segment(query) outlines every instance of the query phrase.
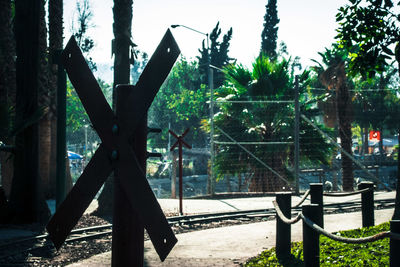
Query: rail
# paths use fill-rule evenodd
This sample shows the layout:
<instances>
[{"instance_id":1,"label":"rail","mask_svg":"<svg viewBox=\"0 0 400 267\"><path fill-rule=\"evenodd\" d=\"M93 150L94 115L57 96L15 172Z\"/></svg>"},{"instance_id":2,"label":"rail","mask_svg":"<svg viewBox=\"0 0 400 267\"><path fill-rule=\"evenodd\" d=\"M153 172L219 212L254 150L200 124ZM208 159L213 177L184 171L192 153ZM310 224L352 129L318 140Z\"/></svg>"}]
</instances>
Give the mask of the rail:
<instances>
[{"instance_id":1,"label":"rail","mask_svg":"<svg viewBox=\"0 0 400 267\"><path fill-rule=\"evenodd\" d=\"M331 193L327 192L323 193L324 196L335 197L342 197L355 195L365 193L371 191L373 191L373 188L366 188L364 189L363 189L351 192L343 192Z\"/></svg>"}]
</instances>

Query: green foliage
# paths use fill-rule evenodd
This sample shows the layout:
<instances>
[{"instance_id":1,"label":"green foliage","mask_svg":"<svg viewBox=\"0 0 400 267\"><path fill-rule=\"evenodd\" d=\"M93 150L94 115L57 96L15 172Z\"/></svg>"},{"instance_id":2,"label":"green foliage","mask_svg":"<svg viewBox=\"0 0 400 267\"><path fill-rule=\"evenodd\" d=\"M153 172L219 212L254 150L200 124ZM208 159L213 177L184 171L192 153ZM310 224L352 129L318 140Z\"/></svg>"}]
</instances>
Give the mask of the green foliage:
<instances>
[{"instance_id":1,"label":"green foliage","mask_svg":"<svg viewBox=\"0 0 400 267\"><path fill-rule=\"evenodd\" d=\"M220 106L220 112L215 115L215 125L227 132L232 138L238 141L257 142L289 142L294 140L294 112L293 103L279 102L294 100L294 78L290 70L290 61L285 59L279 60L272 60L262 55L254 62L252 72L241 65L228 66L225 71L228 83L217 91L217 101L224 101ZM249 167L253 169L262 168L259 162L237 146L225 146L216 155L216 169L220 177L226 173L236 174L241 173ZM288 144L278 145L254 145L246 147L261 160L269 163L271 167L287 177L291 176L289 168L291 164L293 152L293 146ZM301 122L300 139L316 138L316 145L301 141L300 153L304 159L304 163L313 161L315 164L328 162L331 147L321 135L305 123ZM305 71L299 78L301 86L300 90L303 94L308 83L309 72ZM303 105L301 113L308 114L314 112L311 106ZM242 101L244 100L253 102L239 105L231 101ZM221 133L217 138L221 141L230 141ZM271 179L276 179L273 174Z\"/></svg>"},{"instance_id":2,"label":"green foliage","mask_svg":"<svg viewBox=\"0 0 400 267\"><path fill-rule=\"evenodd\" d=\"M91 70L96 72L97 67L93 60L90 56L90 52L94 46L94 41L88 34L88 30L92 27L94 27L91 22L93 15L89 2L89 0L77 0L76 4L76 8L77 14L76 21L72 21L78 24L76 27L75 24L72 24L72 31L79 47L80 47Z\"/></svg>"},{"instance_id":3,"label":"green foliage","mask_svg":"<svg viewBox=\"0 0 400 267\"><path fill-rule=\"evenodd\" d=\"M398 71L394 68L390 70L386 68L388 71L379 74L373 78L355 83L355 94L353 98L354 112L354 116L355 122L359 123L362 127L375 129L376 130L382 130L387 127L393 131L397 129L398 123L392 123L397 121L398 115L390 111L394 108L396 104L398 104L396 93L396 91L389 89L389 84L391 77ZM369 88L379 88L370 90Z\"/></svg>"},{"instance_id":4,"label":"green foliage","mask_svg":"<svg viewBox=\"0 0 400 267\"><path fill-rule=\"evenodd\" d=\"M280 21L277 14L277 0L268 0L268 4L266 6L266 13L264 17L264 27L261 36L262 41L261 42L261 53L273 59L277 56L276 50L277 46L278 31L278 27L277 25Z\"/></svg>"},{"instance_id":5,"label":"green foliage","mask_svg":"<svg viewBox=\"0 0 400 267\"><path fill-rule=\"evenodd\" d=\"M348 50L350 59L349 66L352 75L359 73L364 77L372 78L376 72L381 73L392 59L395 54L389 47L396 43L396 51L400 37L399 16L395 12L393 1L389 0L385 1L367 0L352 0L351 4L340 7L335 20L339 22L339 26L337 38L339 41L340 46Z\"/></svg>"},{"instance_id":6,"label":"green foliage","mask_svg":"<svg viewBox=\"0 0 400 267\"><path fill-rule=\"evenodd\" d=\"M133 65L131 69L131 82L132 84L136 84L148 61L148 54L145 52L141 52L138 50L137 50L134 55L135 60Z\"/></svg>"},{"instance_id":7,"label":"green foliage","mask_svg":"<svg viewBox=\"0 0 400 267\"><path fill-rule=\"evenodd\" d=\"M231 64L233 59L228 56L230 41L232 37L232 28L222 37L222 41L218 41L222 32L218 22L215 27L210 34L210 42L211 40L210 49L210 53L207 49L203 40L202 49L198 49L201 55L197 57L199 61L199 68L201 76L201 82L204 84L208 84L208 80L209 52L210 54L210 64L218 68L222 68L227 65ZM214 70L214 87L216 88L222 85L225 79L225 78L222 72Z\"/></svg>"},{"instance_id":8,"label":"green foliage","mask_svg":"<svg viewBox=\"0 0 400 267\"><path fill-rule=\"evenodd\" d=\"M182 134L185 129L190 128L190 132L185 138L186 142L198 147L206 148L207 136L202 127L202 121L208 117L209 109L206 101L209 99L208 88L200 82L200 75L197 62L188 62L183 56L175 65L154 100L149 110L149 126L162 129L162 134L149 139L151 147L167 148L168 138L168 130L169 128L178 134Z\"/></svg>"},{"instance_id":9,"label":"green foliage","mask_svg":"<svg viewBox=\"0 0 400 267\"><path fill-rule=\"evenodd\" d=\"M67 102L66 104L67 110L66 109L67 115L67 132L71 134L81 129L87 125L91 124L90 120L76 92L69 80L67 82L67 94L66 98ZM97 81L105 96L107 101L111 106L112 96L112 86L99 79Z\"/></svg>"},{"instance_id":10,"label":"green foliage","mask_svg":"<svg viewBox=\"0 0 400 267\"><path fill-rule=\"evenodd\" d=\"M389 266L389 240L388 238L365 244L350 244L334 241L324 236L320 236L320 266ZM293 242L291 246L291 257L284 259L277 259L275 248L263 251L260 255L247 261L245 266L304 266L302 242ZM355 238L371 236L389 230L389 223L385 223L377 226L352 230L339 232L340 236Z\"/></svg>"}]
</instances>

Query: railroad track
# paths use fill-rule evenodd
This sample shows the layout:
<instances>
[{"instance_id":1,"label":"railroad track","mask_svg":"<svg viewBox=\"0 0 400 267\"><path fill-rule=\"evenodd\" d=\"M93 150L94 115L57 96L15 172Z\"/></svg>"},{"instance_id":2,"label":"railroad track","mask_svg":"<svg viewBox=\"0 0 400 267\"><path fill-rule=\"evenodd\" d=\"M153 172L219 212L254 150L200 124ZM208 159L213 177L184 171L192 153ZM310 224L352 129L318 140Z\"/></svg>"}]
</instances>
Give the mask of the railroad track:
<instances>
[{"instance_id":1,"label":"railroad track","mask_svg":"<svg viewBox=\"0 0 400 267\"><path fill-rule=\"evenodd\" d=\"M238 224L245 221L250 222L256 218L275 219L275 208L266 208L268 209L245 210L225 212L167 217L170 226L195 225L208 224L217 222L234 221ZM29 254L37 250L46 250L50 253L54 248L47 234L35 236L11 241L6 243L0 244L0 263L9 261L7 259L14 259L21 255ZM66 241L67 244L78 241L101 238L112 234L112 225L110 224L96 226L83 228L73 230ZM324 214L351 212L361 210L361 201L324 204ZM394 199L383 199L381 200L375 200L375 209L394 208ZM292 209L293 213L299 212L301 207Z\"/></svg>"}]
</instances>

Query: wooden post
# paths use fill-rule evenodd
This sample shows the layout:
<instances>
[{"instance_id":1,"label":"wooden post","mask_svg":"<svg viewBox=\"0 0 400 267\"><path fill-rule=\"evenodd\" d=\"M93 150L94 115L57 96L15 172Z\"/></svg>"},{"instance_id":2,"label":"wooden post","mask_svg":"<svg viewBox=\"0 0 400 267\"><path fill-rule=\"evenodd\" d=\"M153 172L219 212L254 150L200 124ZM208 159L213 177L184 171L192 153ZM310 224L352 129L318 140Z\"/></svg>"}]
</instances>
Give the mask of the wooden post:
<instances>
[{"instance_id":1,"label":"wooden post","mask_svg":"<svg viewBox=\"0 0 400 267\"><path fill-rule=\"evenodd\" d=\"M172 164L171 181L171 198L175 199L176 197L176 177L177 159L177 155L173 150L172 153Z\"/></svg>"},{"instance_id":2,"label":"wooden post","mask_svg":"<svg viewBox=\"0 0 400 267\"><path fill-rule=\"evenodd\" d=\"M321 183L310 183L310 188L311 204L318 204L320 207L319 213L322 214L323 214L323 184ZM324 223L323 220L323 216L321 216L321 225L319 226L323 227Z\"/></svg>"},{"instance_id":3,"label":"wooden post","mask_svg":"<svg viewBox=\"0 0 400 267\"><path fill-rule=\"evenodd\" d=\"M400 248L400 240L394 239L395 238L390 238L390 267L395 267L400 266L400 252L399 254ZM390 229L391 233L393 233L400 234L400 220L391 220L390 225Z\"/></svg>"},{"instance_id":4,"label":"wooden post","mask_svg":"<svg viewBox=\"0 0 400 267\"><path fill-rule=\"evenodd\" d=\"M185 130L185 131L180 137L171 130L169 130L169 133L174 136L177 140L174 144L170 149L170 151L173 151L176 146L178 146L179 152L179 209L180 215L183 215L183 206L182 202L183 196L183 160L182 147L183 145L191 150L191 146L184 141L183 139L188 132L189 132L189 128Z\"/></svg>"},{"instance_id":5,"label":"wooden post","mask_svg":"<svg viewBox=\"0 0 400 267\"><path fill-rule=\"evenodd\" d=\"M118 170L114 170L113 216L112 251L112 266L143 266L144 258L144 226L138 214L131 206L124 190L118 176ZM145 172L146 168L146 161L147 125L147 113L134 134L133 149L141 167ZM130 93L132 87L128 86L117 86L116 111L117 116L124 112L119 102L121 99L125 99ZM115 136L119 134L119 126L115 124L112 130Z\"/></svg>"},{"instance_id":6,"label":"wooden post","mask_svg":"<svg viewBox=\"0 0 400 267\"><path fill-rule=\"evenodd\" d=\"M277 215L276 217L276 251L278 258L284 258L290 255L291 251L291 245L290 247L291 239L291 225L284 223ZM291 192L280 192L276 194L276 201L283 214L288 218L291 219Z\"/></svg>"},{"instance_id":7,"label":"wooden post","mask_svg":"<svg viewBox=\"0 0 400 267\"><path fill-rule=\"evenodd\" d=\"M312 267L319 266L320 253L319 242L319 234L311 228L303 221L303 247L304 265L307 267ZM303 215L320 226L321 226L322 222L322 217L320 214L320 209L319 205L315 204L311 204L307 205L302 205L302 211Z\"/></svg>"},{"instance_id":8,"label":"wooden post","mask_svg":"<svg viewBox=\"0 0 400 267\"><path fill-rule=\"evenodd\" d=\"M183 215L183 205L182 201L183 197L183 161L182 146L182 142L179 142L179 180L179 205L180 215Z\"/></svg>"},{"instance_id":9,"label":"wooden post","mask_svg":"<svg viewBox=\"0 0 400 267\"><path fill-rule=\"evenodd\" d=\"M371 191L365 192L361 194L362 208L362 223L363 227L375 226L374 225L374 193L373 189L374 185L373 182L362 182L358 185L358 189L360 190L368 188L371 188Z\"/></svg>"}]
</instances>

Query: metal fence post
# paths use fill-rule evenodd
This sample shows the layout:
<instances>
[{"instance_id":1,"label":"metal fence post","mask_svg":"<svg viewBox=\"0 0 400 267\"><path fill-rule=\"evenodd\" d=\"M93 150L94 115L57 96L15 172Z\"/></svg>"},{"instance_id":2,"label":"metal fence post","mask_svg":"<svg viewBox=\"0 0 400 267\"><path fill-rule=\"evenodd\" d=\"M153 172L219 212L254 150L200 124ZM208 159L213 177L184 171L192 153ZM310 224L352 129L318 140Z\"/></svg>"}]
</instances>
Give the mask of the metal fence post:
<instances>
[{"instance_id":1,"label":"metal fence post","mask_svg":"<svg viewBox=\"0 0 400 267\"><path fill-rule=\"evenodd\" d=\"M306 266L313 266L311 267L319 266L320 253L319 242L319 234L311 228L303 221L303 249L304 265ZM317 224L321 226L322 221L322 217L320 212L320 206L316 204L310 204L308 205L302 205L302 211L303 215Z\"/></svg>"},{"instance_id":2,"label":"metal fence post","mask_svg":"<svg viewBox=\"0 0 400 267\"><path fill-rule=\"evenodd\" d=\"M291 239L291 225L285 223L280 219L278 215L276 217L276 252L278 257L285 257L290 255L291 251L291 245L290 247ZM276 194L276 201L283 214L289 219L291 218L291 192L280 192Z\"/></svg>"},{"instance_id":3,"label":"metal fence post","mask_svg":"<svg viewBox=\"0 0 400 267\"><path fill-rule=\"evenodd\" d=\"M371 188L371 190L367 192L365 192L361 194L362 207L362 226L365 227L374 226L374 193L373 189L374 185L373 182L362 182L358 185L358 189L360 190L364 189Z\"/></svg>"},{"instance_id":4,"label":"metal fence post","mask_svg":"<svg viewBox=\"0 0 400 267\"><path fill-rule=\"evenodd\" d=\"M390 240L390 266L393 267L400 266L400 252L399 254L400 248L400 240L395 239L391 237ZM391 220L390 223L390 229L391 233L393 233L400 234L400 220Z\"/></svg>"},{"instance_id":5,"label":"metal fence post","mask_svg":"<svg viewBox=\"0 0 400 267\"><path fill-rule=\"evenodd\" d=\"M318 204L320 208L319 213L323 214L323 187L322 183L310 183L310 188L311 204ZM321 225L319 225L323 228L324 226L323 217L321 214Z\"/></svg>"},{"instance_id":6,"label":"metal fence post","mask_svg":"<svg viewBox=\"0 0 400 267\"><path fill-rule=\"evenodd\" d=\"M294 185L296 186L295 190L296 194L299 194L300 189L299 188L299 162L300 146L299 141L300 121L300 116L299 95L299 86L298 77L296 74L295 81L295 119L294 140L294 171L296 184Z\"/></svg>"}]
</instances>

